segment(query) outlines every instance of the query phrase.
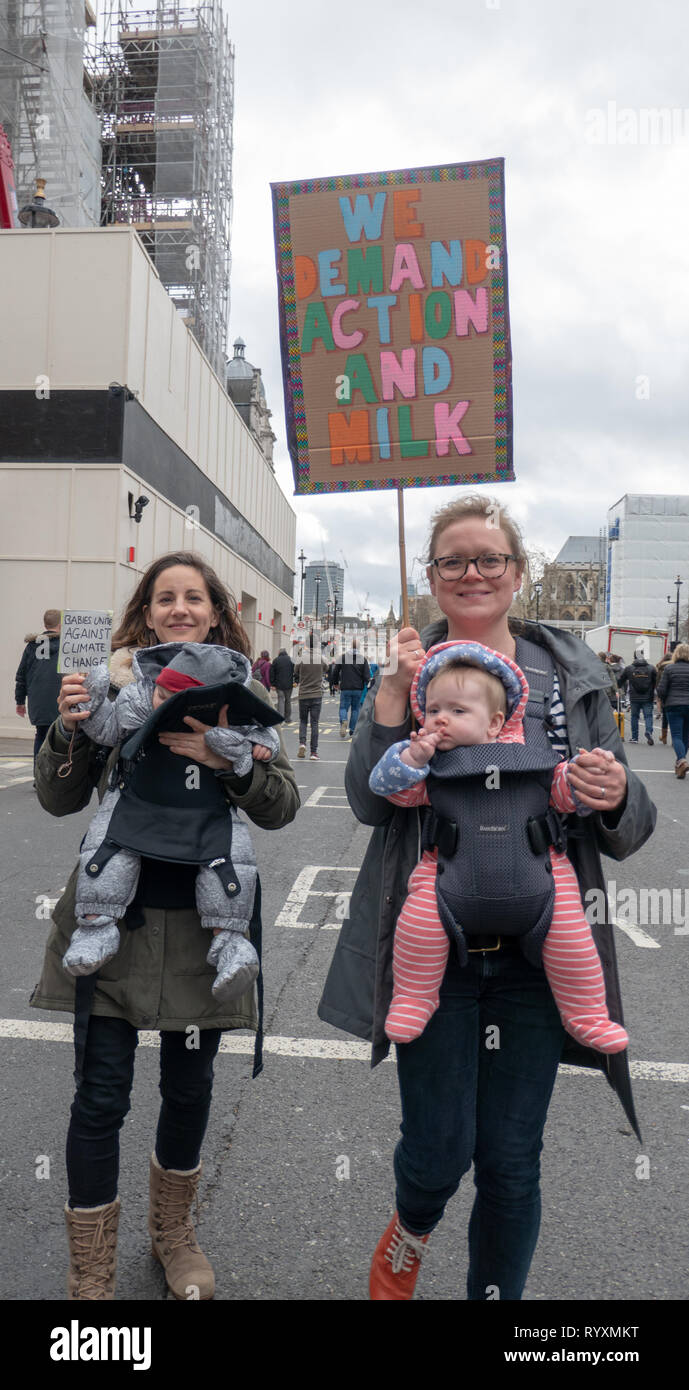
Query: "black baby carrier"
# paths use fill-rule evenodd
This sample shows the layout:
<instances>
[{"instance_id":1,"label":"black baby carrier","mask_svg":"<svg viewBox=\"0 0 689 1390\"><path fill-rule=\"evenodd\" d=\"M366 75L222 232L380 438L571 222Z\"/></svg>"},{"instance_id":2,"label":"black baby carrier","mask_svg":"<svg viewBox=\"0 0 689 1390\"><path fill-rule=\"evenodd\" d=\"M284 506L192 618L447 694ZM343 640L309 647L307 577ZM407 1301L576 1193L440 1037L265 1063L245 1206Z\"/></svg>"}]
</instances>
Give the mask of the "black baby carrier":
<instances>
[{"instance_id":1,"label":"black baby carrier","mask_svg":"<svg viewBox=\"0 0 689 1390\"><path fill-rule=\"evenodd\" d=\"M436 891L439 915L450 940L456 943L461 965L467 962L467 938L485 933L518 938L521 950L532 965L540 966L542 948L552 917L555 892L549 848L565 851L566 843L565 819L549 807L553 770L561 759L553 750L547 731L553 688L554 665L548 651L525 639L517 639L516 659L529 682L529 698L523 717L525 744L491 744L457 748L434 755L426 784L431 806L424 823L423 848L438 848Z\"/></svg>"}]
</instances>

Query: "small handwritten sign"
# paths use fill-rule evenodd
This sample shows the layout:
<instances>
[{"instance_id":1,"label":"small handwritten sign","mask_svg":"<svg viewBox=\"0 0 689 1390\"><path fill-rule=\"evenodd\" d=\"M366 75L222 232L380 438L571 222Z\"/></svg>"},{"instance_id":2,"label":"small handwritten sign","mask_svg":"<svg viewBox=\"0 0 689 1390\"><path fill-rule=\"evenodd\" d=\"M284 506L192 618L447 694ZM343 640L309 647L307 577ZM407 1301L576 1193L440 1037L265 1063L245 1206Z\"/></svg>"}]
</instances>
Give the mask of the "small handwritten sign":
<instances>
[{"instance_id":1,"label":"small handwritten sign","mask_svg":"<svg viewBox=\"0 0 689 1390\"><path fill-rule=\"evenodd\" d=\"M88 670L110 659L113 610L87 611L89 610L62 610L58 670L60 674Z\"/></svg>"}]
</instances>

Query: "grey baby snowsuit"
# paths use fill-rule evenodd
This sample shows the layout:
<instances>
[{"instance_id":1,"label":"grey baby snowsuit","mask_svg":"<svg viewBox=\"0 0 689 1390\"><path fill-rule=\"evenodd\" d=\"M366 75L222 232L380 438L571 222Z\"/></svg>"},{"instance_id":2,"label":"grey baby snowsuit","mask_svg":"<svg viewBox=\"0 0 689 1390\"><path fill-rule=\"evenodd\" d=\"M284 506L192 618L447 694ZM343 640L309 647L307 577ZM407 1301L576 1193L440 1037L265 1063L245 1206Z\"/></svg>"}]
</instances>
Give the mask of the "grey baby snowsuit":
<instances>
[{"instance_id":1,"label":"grey baby snowsuit","mask_svg":"<svg viewBox=\"0 0 689 1390\"><path fill-rule=\"evenodd\" d=\"M257 870L248 826L222 796L213 807L214 773L171 754L168 759L169 773L174 779L169 798L138 796L137 807L144 815L141 845L127 820L124 793L128 781L114 778L82 842L76 896L77 928L62 962L70 975L91 975L120 949L118 923L136 894L142 856L199 863L195 896L202 926L217 930L206 959L218 969L212 994L224 1002L246 992L258 973L258 956L246 937L253 908ZM110 679L106 664L94 669L86 678L91 714L80 727L96 743L114 746L135 730L141 731L153 715L153 695L157 678L167 668L192 677L205 687L227 684L251 685L250 663L240 652L209 644L169 643L136 652L131 660L135 681L124 688L112 704L105 699ZM252 769L252 744L269 746L273 758L280 751L277 731L254 723L210 728L204 737L213 751L232 761L235 773L241 777ZM190 844L179 843L179 810L188 800ZM138 762L146 757L146 741L137 735ZM193 794L201 780L202 791L198 816ZM158 842L153 848L144 841L151 835ZM170 822L166 840L166 811ZM127 758L127 743L121 753Z\"/></svg>"}]
</instances>

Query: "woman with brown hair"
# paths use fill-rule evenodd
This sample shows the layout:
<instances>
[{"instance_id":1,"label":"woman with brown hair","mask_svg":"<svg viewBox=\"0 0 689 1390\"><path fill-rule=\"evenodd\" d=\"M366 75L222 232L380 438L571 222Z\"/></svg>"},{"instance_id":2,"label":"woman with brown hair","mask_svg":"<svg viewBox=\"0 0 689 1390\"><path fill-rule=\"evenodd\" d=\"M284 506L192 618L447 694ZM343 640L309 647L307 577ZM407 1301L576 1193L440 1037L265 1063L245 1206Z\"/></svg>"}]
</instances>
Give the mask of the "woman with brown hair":
<instances>
[{"instance_id":1,"label":"woman with brown hair","mask_svg":"<svg viewBox=\"0 0 689 1390\"><path fill-rule=\"evenodd\" d=\"M214 1292L213 1270L198 1245L190 1213L201 1174L200 1151L210 1109L214 1062L223 1029L260 1029L257 990L221 1006L211 993L215 970L206 961L208 941L194 904L195 866L143 858L137 894L124 919L119 952L98 973L75 982L61 964L75 926L76 868L55 910L41 978L31 998L32 1007L75 1012L76 1088L67 1140L68 1201L65 1212L70 1247L69 1298L82 1301L114 1298L118 1220L119 1130L129 1110L138 1029L159 1029L162 1104L151 1162L149 1227L153 1254L162 1263L171 1293L177 1299L210 1299ZM142 577L113 636L111 696L131 680L131 651L160 643L215 642L250 656L250 646L233 598L206 561L191 552L177 552L156 559ZM52 726L37 761L36 784L41 805L56 817L86 808L96 786L101 800L120 752L97 748L78 730L89 711L74 709L86 698L82 674L65 675L58 700L59 718ZM188 717L189 732L159 735L171 752L216 771L228 801L264 829L278 828L292 821L300 803L294 776L283 749L271 763L256 761L247 776L235 777L232 763L212 752L205 740L206 725ZM256 889L250 935L260 954L260 881ZM82 986L95 979L93 998L84 1004ZM253 680L251 690L267 701L264 686ZM254 1075L261 1066L258 1048Z\"/></svg>"},{"instance_id":2,"label":"woman with brown hair","mask_svg":"<svg viewBox=\"0 0 689 1390\"><path fill-rule=\"evenodd\" d=\"M480 495L464 497L435 514L427 561L427 576L444 618L422 632L404 628L391 644L389 659L361 711L345 775L348 798L358 819L374 828L341 931L319 1010L322 1019L372 1041L374 1065L388 1053L384 1024L391 1000L394 929L420 849L438 843L433 819L418 809L395 807L369 789L370 772L388 747L410 736L409 691L425 650L444 641L475 641L518 663L530 686L527 744L568 757L583 749L571 775L574 792L594 814L568 818L574 831L566 846L583 895L595 886L605 902L600 853L623 860L649 838L656 814L641 781L628 769L607 693L609 676L595 654L577 638L545 624L515 621L507 616L526 569L526 555L517 527L499 503ZM570 1059L601 1066L600 1056L567 1040L543 969L529 963L501 921L486 919L484 932L468 941L468 963L462 967L452 942L438 1009L418 1039L396 1046L402 1110L401 1139L395 1151L396 1209L374 1252L369 1287L373 1300L411 1300L427 1240L473 1161L476 1196L469 1226L468 1300L520 1300L538 1236L540 1217L540 1151L548 1107L564 1043ZM609 1017L623 1024L611 925L591 925L604 973ZM605 1059L606 1072L636 1127L626 1052ZM594 747L613 752L602 775Z\"/></svg>"}]
</instances>

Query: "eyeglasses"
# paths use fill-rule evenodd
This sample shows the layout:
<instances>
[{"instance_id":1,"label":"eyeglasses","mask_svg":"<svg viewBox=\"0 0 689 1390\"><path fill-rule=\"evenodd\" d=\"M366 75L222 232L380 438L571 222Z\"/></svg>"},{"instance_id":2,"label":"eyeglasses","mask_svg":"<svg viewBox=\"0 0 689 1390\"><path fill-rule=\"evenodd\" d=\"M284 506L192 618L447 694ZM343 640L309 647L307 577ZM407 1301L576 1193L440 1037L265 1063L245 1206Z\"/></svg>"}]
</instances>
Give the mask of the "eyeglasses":
<instances>
[{"instance_id":1,"label":"eyeglasses","mask_svg":"<svg viewBox=\"0 0 689 1390\"><path fill-rule=\"evenodd\" d=\"M461 555L453 555L436 558L431 562L441 578L448 581L463 578L471 564L474 564L479 575L485 578L499 578L505 574L508 562L512 560L516 562L519 558L510 554L488 552L475 557L468 558Z\"/></svg>"}]
</instances>

